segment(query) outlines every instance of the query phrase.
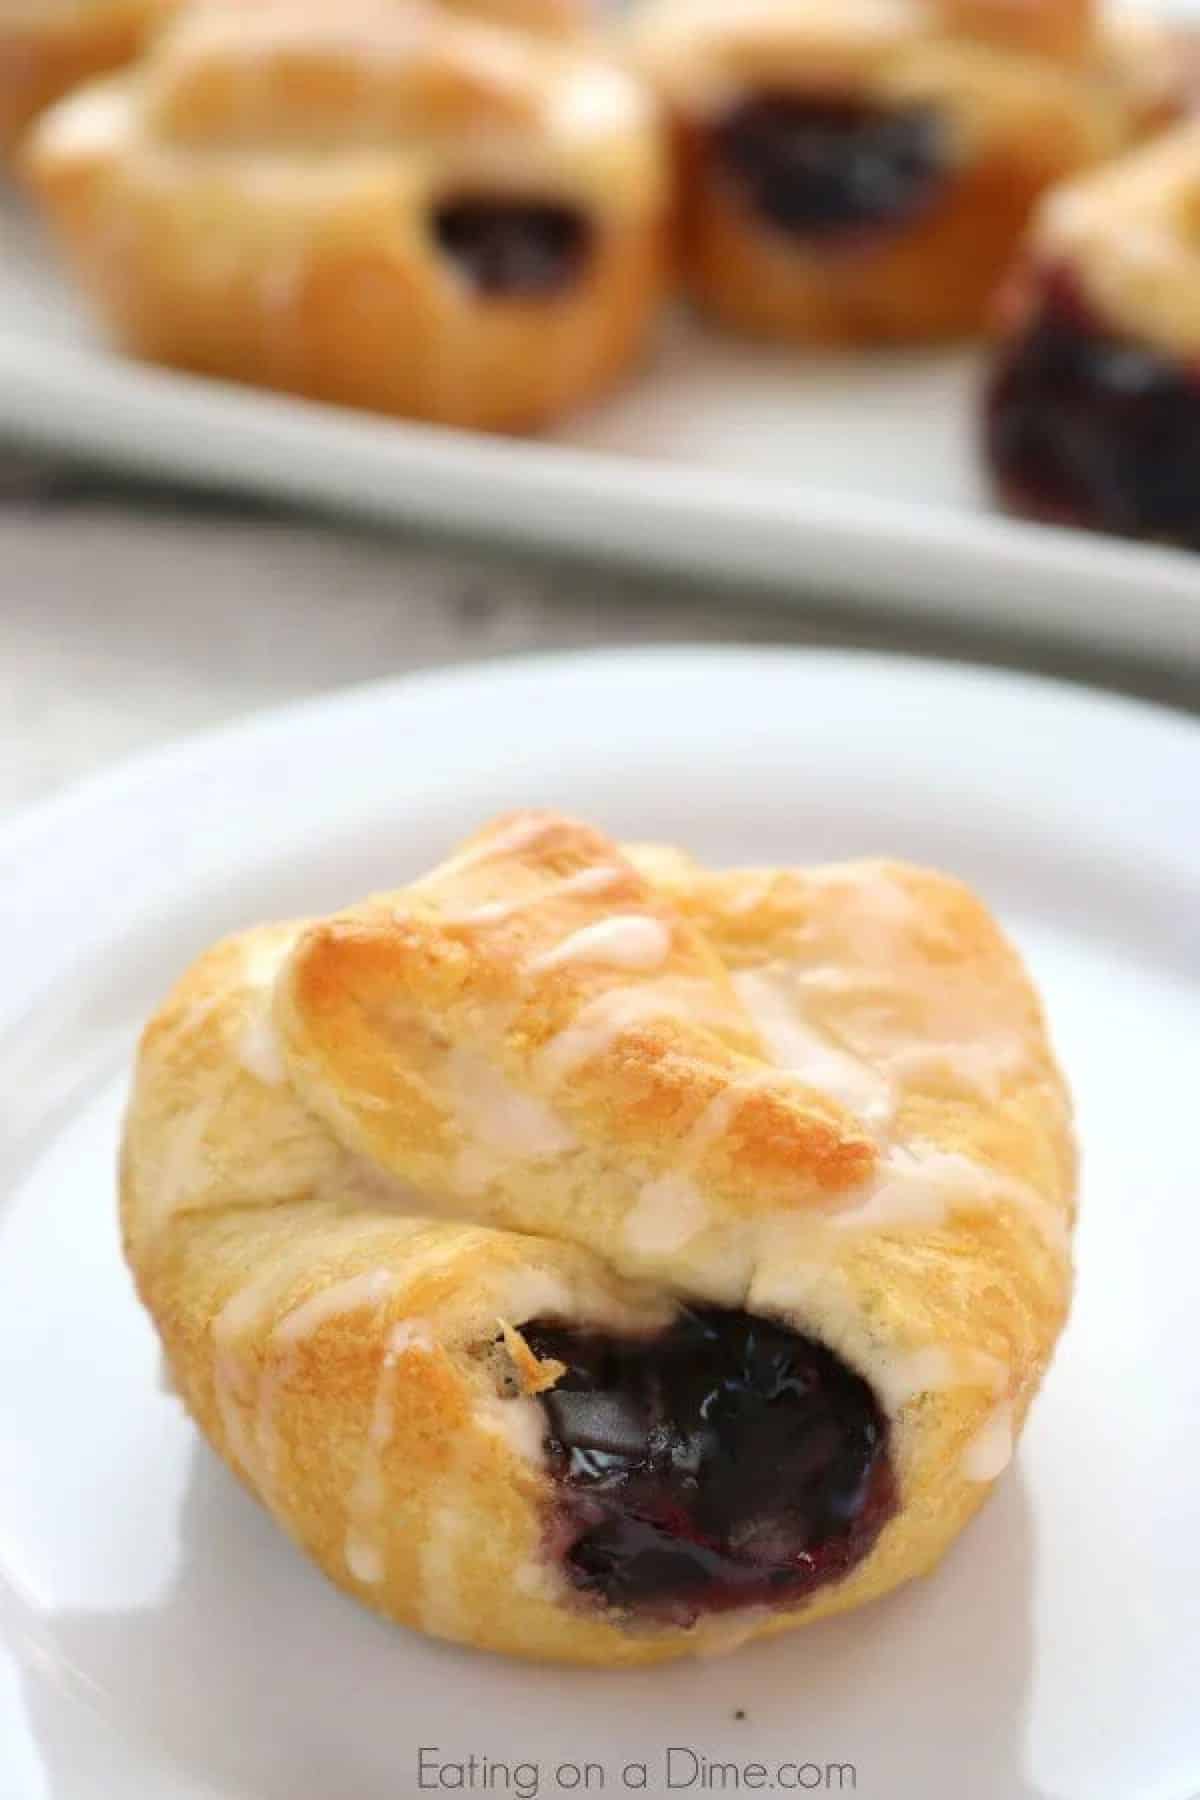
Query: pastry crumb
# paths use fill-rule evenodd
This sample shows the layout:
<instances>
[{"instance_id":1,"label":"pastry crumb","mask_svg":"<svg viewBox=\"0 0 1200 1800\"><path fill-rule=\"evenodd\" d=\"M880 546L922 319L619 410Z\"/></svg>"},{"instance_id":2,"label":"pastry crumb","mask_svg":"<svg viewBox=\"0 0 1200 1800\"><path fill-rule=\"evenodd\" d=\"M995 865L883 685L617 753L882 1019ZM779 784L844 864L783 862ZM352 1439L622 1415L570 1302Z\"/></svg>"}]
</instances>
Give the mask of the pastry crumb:
<instances>
[{"instance_id":1,"label":"pastry crumb","mask_svg":"<svg viewBox=\"0 0 1200 1800\"><path fill-rule=\"evenodd\" d=\"M519 1330L501 1318L499 1324L505 1347L516 1372L520 1391L526 1395L538 1395L552 1388L567 1370L565 1364L554 1358L538 1359Z\"/></svg>"}]
</instances>

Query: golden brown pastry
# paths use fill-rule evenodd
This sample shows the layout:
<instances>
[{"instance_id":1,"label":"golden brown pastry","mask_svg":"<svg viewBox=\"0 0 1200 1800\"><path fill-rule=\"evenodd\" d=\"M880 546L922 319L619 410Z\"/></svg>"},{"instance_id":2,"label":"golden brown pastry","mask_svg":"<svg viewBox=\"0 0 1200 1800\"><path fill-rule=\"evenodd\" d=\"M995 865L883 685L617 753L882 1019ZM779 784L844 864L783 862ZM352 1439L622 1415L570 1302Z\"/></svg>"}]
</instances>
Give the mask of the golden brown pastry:
<instances>
[{"instance_id":1,"label":"golden brown pastry","mask_svg":"<svg viewBox=\"0 0 1200 1800\"><path fill-rule=\"evenodd\" d=\"M1090 176L1056 189L1040 207L1022 259L1003 296L1000 341L987 393L986 442L988 460L999 494L1015 509L1042 519L1200 547L1200 125L1192 122Z\"/></svg>"},{"instance_id":2,"label":"golden brown pastry","mask_svg":"<svg viewBox=\"0 0 1200 1800\"><path fill-rule=\"evenodd\" d=\"M384 0L259 0L250 11L217 4L186 12L133 74L79 92L42 120L28 155L31 179L83 284L123 345L149 359L325 400L455 425L515 429L537 425L605 390L635 361L662 297L667 172L654 106L636 79L573 41L510 31L435 7Z\"/></svg>"},{"instance_id":3,"label":"golden brown pastry","mask_svg":"<svg viewBox=\"0 0 1200 1800\"><path fill-rule=\"evenodd\" d=\"M1068 1309L1075 1170L1068 1102L1028 976L978 899L946 877L886 862L711 874L669 849L622 850L599 832L551 813L500 819L425 879L321 921L261 928L220 944L185 977L145 1031L122 1153L125 1250L184 1401L216 1449L332 1580L387 1616L436 1635L517 1654L598 1664L639 1664L725 1647L849 1608L929 1569L978 1506L1006 1462Z\"/></svg>"},{"instance_id":4,"label":"golden brown pastry","mask_svg":"<svg viewBox=\"0 0 1200 1800\"><path fill-rule=\"evenodd\" d=\"M941 339L976 331L1038 196L1054 182L1114 154L1176 103L1164 32L1146 19L1100 26L1089 0L727 0L653 0L635 29L635 54L664 97L675 122L683 197L682 233L687 280L695 299L721 322L752 333L798 342L849 343Z\"/></svg>"},{"instance_id":5,"label":"golden brown pastry","mask_svg":"<svg viewBox=\"0 0 1200 1800\"><path fill-rule=\"evenodd\" d=\"M482 20L513 28L556 35L582 34L596 24L595 10L590 0L440 0L452 10L476 16Z\"/></svg>"},{"instance_id":6,"label":"golden brown pastry","mask_svg":"<svg viewBox=\"0 0 1200 1800\"><path fill-rule=\"evenodd\" d=\"M0 146L12 146L35 115L79 82L132 61L149 31L177 4L177 0L0 0Z\"/></svg>"}]
</instances>

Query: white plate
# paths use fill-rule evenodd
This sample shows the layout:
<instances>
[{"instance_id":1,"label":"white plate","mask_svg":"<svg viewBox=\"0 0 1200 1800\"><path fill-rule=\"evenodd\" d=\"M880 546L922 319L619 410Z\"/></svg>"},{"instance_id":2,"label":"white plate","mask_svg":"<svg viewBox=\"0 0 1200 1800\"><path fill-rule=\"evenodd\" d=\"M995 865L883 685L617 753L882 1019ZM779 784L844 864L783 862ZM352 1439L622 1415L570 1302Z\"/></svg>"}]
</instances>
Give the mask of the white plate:
<instances>
[{"instance_id":1,"label":"white plate","mask_svg":"<svg viewBox=\"0 0 1200 1800\"><path fill-rule=\"evenodd\" d=\"M951 668L840 655L714 651L546 659L356 691L195 742L103 778L0 835L0 1091L10 1112L0 1146L0 1680L0 1793L6 1799L404 1800L418 1793L417 1749L539 1763L542 1795L573 1791L556 1764L595 1760L621 1794L623 1764L644 1758L660 1794L670 1746L737 1763L856 1764L859 1800L1188 1800L1200 1787L1195 1655L1200 1636L1195 1275L1200 1258L1195 1166L1196 1046L1200 1038L1199 729L1174 717L1065 689ZM718 1662L622 1676L534 1669L430 1643L379 1623L332 1589L273 1529L156 1385L156 1346L118 1261L111 1170L127 1059L137 1024L179 967L219 932L263 916L326 908L419 871L485 814L521 802L563 803L621 832L678 838L710 858L809 859L883 850L956 868L987 892L1034 961L1079 1098L1087 1167L1077 1309L1014 1468L936 1576L856 1615Z\"/></svg>"},{"instance_id":2,"label":"white plate","mask_svg":"<svg viewBox=\"0 0 1200 1800\"><path fill-rule=\"evenodd\" d=\"M823 596L848 605L887 605L910 615L975 622L1144 657L1200 664L1200 557L1007 520L988 509L973 444L982 359L971 352L810 357L738 344L680 319L669 328L656 361L612 401L539 443L489 438L381 420L139 366L112 355L76 310L37 241L11 205L0 209L0 432L160 477L259 493L387 519L418 521L660 567L769 584L789 597ZM1177 13L1200 13L1200 0L1142 0Z\"/></svg>"}]
</instances>

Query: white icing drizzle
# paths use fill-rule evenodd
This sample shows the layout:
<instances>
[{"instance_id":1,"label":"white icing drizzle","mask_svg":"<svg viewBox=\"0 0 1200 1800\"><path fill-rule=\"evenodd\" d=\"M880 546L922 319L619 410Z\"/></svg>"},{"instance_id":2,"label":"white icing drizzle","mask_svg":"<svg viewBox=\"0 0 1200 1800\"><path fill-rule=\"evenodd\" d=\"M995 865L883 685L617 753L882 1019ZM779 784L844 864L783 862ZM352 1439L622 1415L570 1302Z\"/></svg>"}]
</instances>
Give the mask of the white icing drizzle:
<instances>
[{"instance_id":1,"label":"white icing drizzle","mask_svg":"<svg viewBox=\"0 0 1200 1800\"><path fill-rule=\"evenodd\" d=\"M536 1073L539 1084L554 1085L567 1079L575 1069L604 1052L626 1029L649 1020L683 1016L695 1021L728 1020L728 1012L722 1012L703 983L686 980L675 982L668 980L618 988L596 995L578 1010L571 1022L545 1044L538 1056Z\"/></svg>"},{"instance_id":2,"label":"white icing drizzle","mask_svg":"<svg viewBox=\"0 0 1200 1800\"><path fill-rule=\"evenodd\" d=\"M535 1398L522 1395L505 1396L484 1394L475 1402L474 1415L476 1423L484 1430L502 1439L521 1460L535 1467L541 1466L544 1460L545 1425L541 1409Z\"/></svg>"},{"instance_id":3,"label":"white icing drizzle","mask_svg":"<svg viewBox=\"0 0 1200 1800\"><path fill-rule=\"evenodd\" d=\"M246 997L246 1014L238 1040L237 1054L242 1067L266 1086L281 1086L285 1080L284 1060L272 1013L273 992L282 966L293 948L296 933L292 933L281 941L262 942L252 939L245 949L243 957L243 976L249 992Z\"/></svg>"},{"instance_id":4,"label":"white icing drizzle","mask_svg":"<svg viewBox=\"0 0 1200 1800\"><path fill-rule=\"evenodd\" d=\"M623 1229L629 1249L648 1258L673 1253L691 1241L705 1227L710 1209L698 1185L689 1176L709 1146L724 1134L749 1094L779 1078L774 1070L763 1066L762 1070L751 1070L719 1092L702 1111L678 1149L678 1168L645 1184L624 1220Z\"/></svg>"},{"instance_id":5,"label":"white icing drizzle","mask_svg":"<svg viewBox=\"0 0 1200 1800\"><path fill-rule=\"evenodd\" d=\"M238 1058L243 1068L264 1085L276 1087L283 1085L285 1078L285 1068L278 1037L268 1005L254 1008L247 1016L238 1043Z\"/></svg>"},{"instance_id":6,"label":"white icing drizzle","mask_svg":"<svg viewBox=\"0 0 1200 1800\"><path fill-rule=\"evenodd\" d=\"M289 1349L298 1345L332 1319L374 1304L390 1292L398 1283L399 1278L393 1270L374 1268L334 1284L316 1293L289 1311L276 1327L272 1335L273 1341Z\"/></svg>"},{"instance_id":7,"label":"white icing drizzle","mask_svg":"<svg viewBox=\"0 0 1200 1800\"><path fill-rule=\"evenodd\" d=\"M585 962L638 971L648 971L661 966L670 954L672 931L665 922L651 915L612 915L585 927L572 934L556 947L531 960L528 967L531 972L551 971L572 962Z\"/></svg>"},{"instance_id":8,"label":"white icing drizzle","mask_svg":"<svg viewBox=\"0 0 1200 1800\"><path fill-rule=\"evenodd\" d=\"M171 1217L192 1191L203 1185L208 1173L201 1156L201 1147L216 1108L210 1103L200 1104L176 1117L172 1124L164 1155L153 1187L156 1223L161 1226Z\"/></svg>"},{"instance_id":9,"label":"white icing drizzle","mask_svg":"<svg viewBox=\"0 0 1200 1800\"><path fill-rule=\"evenodd\" d=\"M994 1034L988 1039L978 1037L940 1042L928 1042L892 1049L887 1056L888 1066L897 1079L925 1086L934 1078L954 1090L973 1090L986 1099L995 1099L1005 1080L1018 1070L1024 1058L1024 1048L1016 1034Z\"/></svg>"},{"instance_id":10,"label":"white icing drizzle","mask_svg":"<svg viewBox=\"0 0 1200 1800\"><path fill-rule=\"evenodd\" d=\"M464 1047L454 1047L446 1058L447 1075L460 1131L472 1143L506 1158L534 1160L558 1156L575 1147L578 1139L545 1102L510 1083L482 1054Z\"/></svg>"},{"instance_id":11,"label":"white icing drizzle","mask_svg":"<svg viewBox=\"0 0 1200 1800\"><path fill-rule=\"evenodd\" d=\"M279 1444L277 1428L278 1398L291 1374L299 1347L329 1321L377 1304L401 1282L393 1271L377 1268L338 1282L310 1297L286 1314L271 1334L264 1373L260 1376L253 1428L253 1444L260 1478L269 1490L276 1478ZM272 1358L271 1350L277 1349L283 1353Z\"/></svg>"},{"instance_id":12,"label":"white icing drizzle","mask_svg":"<svg viewBox=\"0 0 1200 1800\"><path fill-rule=\"evenodd\" d=\"M989 1414L967 1445L962 1458L961 1471L965 1479L974 1482L990 1482L997 1478L1011 1461L1014 1448L1014 1425L1011 1400L1002 1400Z\"/></svg>"},{"instance_id":13,"label":"white icing drizzle","mask_svg":"<svg viewBox=\"0 0 1200 1800\"><path fill-rule=\"evenodd\" d=\"M571 876L510 901L499 900L483 903L459 912L448 912L441 915L442 924L456 926L483 926L499 922L556 899L600 894L619 883L625 872L615 866L601 866L580 870Z\"/></svg>"},{"instance_id":14,"label":"white icing drizzle","mask_svg":"<svg viewBox=\"0 0 1200 1800\"><path fill-rule=\"evenodd\" d=\"M275 1474L278 1447L275 1420L278 1396L290 1373L295 1352L304 1341L329 1320L375 1304L400 1284L400 1277L392 1271L378 1267L331 1285L290 1310L276 1325L266 1347L264 1371L253 1382L236 1348L238 1338L251 1329L295 1271L286 1260L236 1291L214 1321L214 1381L217 1406L231 1446L239 1462L268 1492Z\"/></svg>"},{"instance_id":15,"label":"white icing drizzle","mask_svg":"<svg viewBox=\"0 0 1200 1800\"><path fill-rule=\"evenodd\" d=\"M823 994L842 997L835 1039L846 1050L898 1080L918 1078L925 1071L991 1095L1002 1078L1019 1067L1026 1054L1021 1015L1011 1010L1004 1015L996 993L983 993L973 973L952 962L933 967L923 946L919 901L893 872L882 866L856 865L805 872L804 885L837 894L837 905L818 908L802 929L800 955L776 972L812 998L800 1008L811 1016L819 1010L811 1003ZM921 1025L914 1035L910 995L919 996Z\"/></svg>"},{"instance_id":16,"label":"white icing drizzle","mask_svg":"<svg viewBox=\"0 0 1200 1800\"><path fill-rule=\"evenodd\" d=\"M548 822L544 817L517 819L504 831L486 836L483 840L458 852L443 865L443 873L448 870L462 871L490 861L513 855L531 847L548 830Z\"/></svg>"},{"instance_id":17,"label":"white icing drizzle","mask_svg":"<svg viewBox=\"0 0 1200 1800\"><path fill-rule=\"evenodd\" d=\"M294 931L281 938L268 941L253 937L243 950L243 973L247 986L264 989L273 988L283 964L287 959L295 943L298 932Z\"/></svg>"},{"instance_id":18,"label":"white icing drizzle","mask_svg":"<svg viewBox=\"0 0 1200 1800\"><path fill-rule=\"evenodd\" d=\"M381 1552L371 1540L362 1537L351 1527L347 1532L344 1544L344 1559L348 1570L353 1577L364 1585L377 1585L384 1580L385 1566Z\"/></svg>"},{"instance_id":19,"label":"white icing drizzle","mask_svg":"<svg viewBox=\"0 0 1200 1800\"><path fill-rule=\"evenodd\" d=\"M735 988L776 1066L813 1088L826 1093L869 1125L878 1126L890 1120L894 1107L894 1094L891 1083L883 1072L835 1041L829 1033L805 1019L795 1001L788 1002L781 981L762 969L741 971L733 976Z\"/></svg>"},{"instance_id":20,"label":"white icing drizzle","mask_svg":"<svg viewBox=\"0 0 1200 1800\"><path fill-rule=\"evenodd\" d=\"M685 1175L668 1174L644 1185L624 1220L623 1229L626 1242L630 1250L640 1257L654 1258L669 1255L679 1250L698 1234L706 1222L708 1210L705 1200L694 1182Z\"/></svg>"},{"instance_id":21,"label":"white icing drizzle","mask_svg":"<svg viewBox=\"0 0 1200 1800\"><path fill-rule=\"evenodd\" d=\"M362 1461L347 1503L347 1526L344 1544L344 1558L349 1572L364 1585L376 1585L384 1579L386 1568L379 1537L379 1526L386 1500L382 1461L394 1433L396 1392L394 1372L401 1358L410 1354L429 1355L435 1346L431 1329L425 1320L405 1320L393 1327L388 1336L377 1383Z\"/></svg>"},{"instance_id":22,"label":"white icing drizzle","mask_svg":"<svg viewBox=\"0 0 1200 1800\"><path fill-rule=\"evenodd\" d=\"M860 1200L832 1217L831 1222L838 1229L894 1229L909 1226L937 1228L958 1209L976 1208L1006 1201L1026 1213L1050 1247L1065 1252L1069 1235L1066 1219L1029 1184L1016 1180L956 1152L940 1150L933 1145L892 1146Z\"/></svg>"},{"instance_id":23,"label":"white icing drizzle","mask_svg":"<svg viewBox=\"0 0 1200 1800\"><path fill-rule=\"evenodd\" d=\"M146 1186L152 1197L152 1228L156 1232L162 1231L176 1213L208 1186L211 1171L202 1146L225 1098L223 1091L206 1102L198 1102L188 1110L178 1113L171 1124L164 1155L153 1183Z\"/></svg>"},{"instance_id":24,"label":"white icing drizzle","mask_svg":"<svg viewBox=\"0 0 1200 1800\"><path fill-rule=\"evenodd\" d=\"M1002 1360L980 1350L930 1345L912 1351L887 1355L871 1373L871 1380L890 1414L895 1414L920 1393L946 1390L958 1386L983 1386L994 1394L1003 1392L1009 1381L1008 1365Z\"/></svg>"},{"instance_id":25,"label":"white icing drizzle","mask_svg":"<svg viewBox=\"0 0 1200 1800\"><path fill-rule=\"evenodd\" d=\"M257 1462L251 1422L255 1415L255 1392L236 1347L238 1338L253 1326L288 1271L288 1264L270 1267L263 1275L245 1284L232 1295L217 1315L213 1327L214 1357L214 1395L227 1439L237 1461L248 1474L255 1473Z\"/></svg>"},{"instance_id":26,"label":"white icing drizzle","mask_svg":"<svg viewBox=\"0 0 1200 1800\"><path fill-rule=\"evenodd\" d=\"M422 1628L431 1635L453 1637L461 1634L463 1608L458 1577L459 1554L479 1525L478 1517L465 1506L463 1496L472 1492L467 1463L470 1435L464 1433L462 1447L445 1472L438 1490L445 1498L430 1506L419 1561Z\"/></svg>"}]
</instances>

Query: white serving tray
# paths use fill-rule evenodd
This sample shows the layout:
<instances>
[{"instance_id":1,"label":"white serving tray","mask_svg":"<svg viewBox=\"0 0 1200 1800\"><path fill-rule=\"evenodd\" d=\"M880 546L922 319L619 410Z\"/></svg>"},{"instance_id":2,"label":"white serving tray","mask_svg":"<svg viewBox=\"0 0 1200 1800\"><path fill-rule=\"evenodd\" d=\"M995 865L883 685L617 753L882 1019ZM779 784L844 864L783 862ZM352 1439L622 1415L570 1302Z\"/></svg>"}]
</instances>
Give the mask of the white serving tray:
<instances>
[{"instance_id":1,"label":"white serving tray","mask_svg":"<svg viewBox=\"0 0 1200 1800\"><path fill-rule=\"evenodd\" d=\"M664 568L773 585L784 592L991 625L1155 659L1200 664L1200 557L1010 521L989 510L972 443L981 358L968 352L830 357L766 350L719 337L681 316L667 327L659 353L643 376L610 402L542 441L489 438L382 420L139 366L112 354L73 306L28 221L11 199L0 208L0 434L130 470L203 486L229 487L378 518L412 521ZM1200 12L1200 0L1174 0L1173 11Z\"/></svg>"}]
</instances>

